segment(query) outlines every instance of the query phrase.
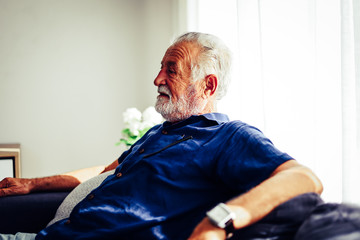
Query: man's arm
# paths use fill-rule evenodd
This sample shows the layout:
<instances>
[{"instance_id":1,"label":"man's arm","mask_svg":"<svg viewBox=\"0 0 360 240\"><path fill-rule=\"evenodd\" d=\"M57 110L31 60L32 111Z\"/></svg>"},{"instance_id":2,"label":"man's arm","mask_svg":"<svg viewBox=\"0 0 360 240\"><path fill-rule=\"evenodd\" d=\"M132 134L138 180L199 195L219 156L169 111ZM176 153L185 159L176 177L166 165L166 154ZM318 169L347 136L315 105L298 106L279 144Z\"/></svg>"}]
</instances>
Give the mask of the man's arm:
<instances>
[{"instance_id":1,"label":"man's arm","mask_svg":"<svg viewBox=\"0 0 360 240\"><path fill-rule=\"evenodd\" d=\"M301 194L309 192L321 193L323 189L322 185L320 181L311 170L299 164L294 160L290 160L279 166L268 179L252 189L248 192L237 197L227 202L226 204L236 215L234 222L235 229L239 229L250 225L263 218L279 205ZM195 229L189 239L225 239L225 230L213 226L207 218L204 218Z\"/></svg>"},{"instance_id":2,"label":"man's arm","mask_svg":"<svg viewBox=\"0 0 360 240\"><path fill-rule=\"evenodd\" d=\"M52 176L39 178L7 178L3 179L0 183L0 197L4 196L15 195L20 195L27 194L32 192L51 191L66 191L71 190L81 183L99 174L110 170L115 169L118 164L117 159L114 162L107 166L99 166L87 168L63 174L59 175Z\"/></svg>"}]
</instances>

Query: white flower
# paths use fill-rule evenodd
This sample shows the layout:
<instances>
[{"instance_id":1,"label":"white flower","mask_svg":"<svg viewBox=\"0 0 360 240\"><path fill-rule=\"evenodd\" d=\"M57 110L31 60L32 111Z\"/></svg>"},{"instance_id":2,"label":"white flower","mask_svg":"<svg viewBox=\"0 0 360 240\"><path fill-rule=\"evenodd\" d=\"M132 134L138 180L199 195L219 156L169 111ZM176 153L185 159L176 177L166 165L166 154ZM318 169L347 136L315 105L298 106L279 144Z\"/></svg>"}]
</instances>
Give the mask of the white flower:
<instances>
[{"instance_id":1,"label":"white flower","mask_svg":"<svg viewBox=\"0 0 360 240\"><path fill-rule=\"evenodd\" d=\"M147 130L154 126L154 125L159 124L164 120L159 113L157 113L154 107L148 107L142 114L138 109L134 108L127 108L123 114L123 120L125 124L125 127L122 132L122 137L116 145L125 144L126 146L130 146L143 136Z\"/></svg>"},{"instance_id":2,"label":"white flower","mask_svg":"<svg viewBox=\"0 0 360 240\"><path fill-rule=\"evenodd\" d=\"M141 126L142 124L138 121L132 121L134 122L130 122L127 124L130 131L132 135L136 136L139 135L139 131L142 130L142 126Z\"/></svg>"},{"instance_id":3,"label":"white flower","mask_svg":"<svg viewBox=\"0 0 360 240\"><path fill-rule=\"evenodd\" d=\"M128 124L134 122L134 121L139 122L141 121L141 117L142 115L140 111L138 109L134 108L129 108L123 113L123 117L124 123Z\"/></svg>"},{"instance_id":4,"label":"white flower","mask_svg":"<svg viewBox=\"0 0 360 240\"><path fill-rule=\"evenodd\" d=\"M163 120L162 116L157 112L156 111L154 107L149 107L143 112L142 117L142 121L144 125L144 129L146 127L151 127L157 124L160 124Z\"/></svg>"}]
</instances>

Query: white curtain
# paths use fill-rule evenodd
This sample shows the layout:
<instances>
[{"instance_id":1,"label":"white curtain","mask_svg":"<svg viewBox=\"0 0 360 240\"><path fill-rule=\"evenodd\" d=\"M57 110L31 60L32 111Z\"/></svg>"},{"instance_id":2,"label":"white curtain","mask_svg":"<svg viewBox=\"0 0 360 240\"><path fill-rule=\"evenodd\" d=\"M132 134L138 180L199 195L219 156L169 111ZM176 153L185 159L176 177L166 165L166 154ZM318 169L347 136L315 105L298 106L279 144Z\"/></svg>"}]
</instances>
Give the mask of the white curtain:
<instances>
[{"instance_id":1,"label":"white curtain","mask_svg":"<svg viewBox=\"0 0 360 240\"><path fill-rule=\"evenodd\" d=\"M342 129L343 149L343 197L344 201L356 202L360 203L360 191L358 189L360 167L360 0L341 0L342 26L342 43L341 47L342 51L342 108L343 127Z\"/></svg>"},{"instance_id":2,"label":"white curtain","mask_svg":"<svg viewBox=\"0 0 360 240\"><path fill-rule=\"evenodd\" d=\"M360 141L360 105L360 44L360 17L359 0L196 0L188 0L186 6L187 22L182 30L208 32L219 36L230 46L234 54L233 79L228 95L219 103L219 111L227 113L231 119L238 119L257 127L265 133L279 149L288 153L301 163L311 168L321 179L325 187L323 195L325 200L338 202L342 201L360 203L360 191L357 186L360 181Z\"/></svg>"}]
</instances>

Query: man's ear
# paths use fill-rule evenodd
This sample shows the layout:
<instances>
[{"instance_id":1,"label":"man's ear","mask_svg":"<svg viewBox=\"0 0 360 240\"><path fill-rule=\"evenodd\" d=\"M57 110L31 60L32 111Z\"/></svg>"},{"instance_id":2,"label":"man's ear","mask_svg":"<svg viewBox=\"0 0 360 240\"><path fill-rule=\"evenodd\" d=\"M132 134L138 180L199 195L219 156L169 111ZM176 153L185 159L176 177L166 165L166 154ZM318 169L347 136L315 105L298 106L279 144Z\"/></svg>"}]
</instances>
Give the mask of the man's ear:
<instances>
[{"instance_id":1,"label":"man's ear","mask_svg":"<svg viewBox=\"0 0 360 240\"><path fill-rule=\"evenodd\" d=\"M214 95L216 91L218 82L217 77L216 75L212 74L205 76L205 87L204 92L205 96L209 97Z\"/></svg>"}]
</instances>

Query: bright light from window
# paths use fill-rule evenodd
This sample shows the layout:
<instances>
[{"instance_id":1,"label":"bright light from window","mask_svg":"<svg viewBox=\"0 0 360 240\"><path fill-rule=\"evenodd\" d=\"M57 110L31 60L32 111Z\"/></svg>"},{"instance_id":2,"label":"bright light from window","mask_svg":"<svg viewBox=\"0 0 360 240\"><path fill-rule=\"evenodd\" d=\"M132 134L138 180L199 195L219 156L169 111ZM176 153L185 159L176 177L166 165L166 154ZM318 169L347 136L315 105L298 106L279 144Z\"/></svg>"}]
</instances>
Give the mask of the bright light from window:
<instances>
[{"instance_id":1,"label":"bright light from window","mask_svg":"<svg viewBox=\"0 0 360 240\"><path fill-rule=\"evenodd\" d=\"M197 10L198 14L196 25L193 30L215 34L224 40L234 52L233 79L228 95L219 105L219 111L226 113L233 119L239 119L257 127L265 133L280 150L287 152L301 163L312 168L325 184L324 198L333 201L341 201L341 101L340 6L338 1L332 0L313 1L295 0L282 1L278 0L266 1L240 0L198 0Z\"/></svg>"}]
</instances>

